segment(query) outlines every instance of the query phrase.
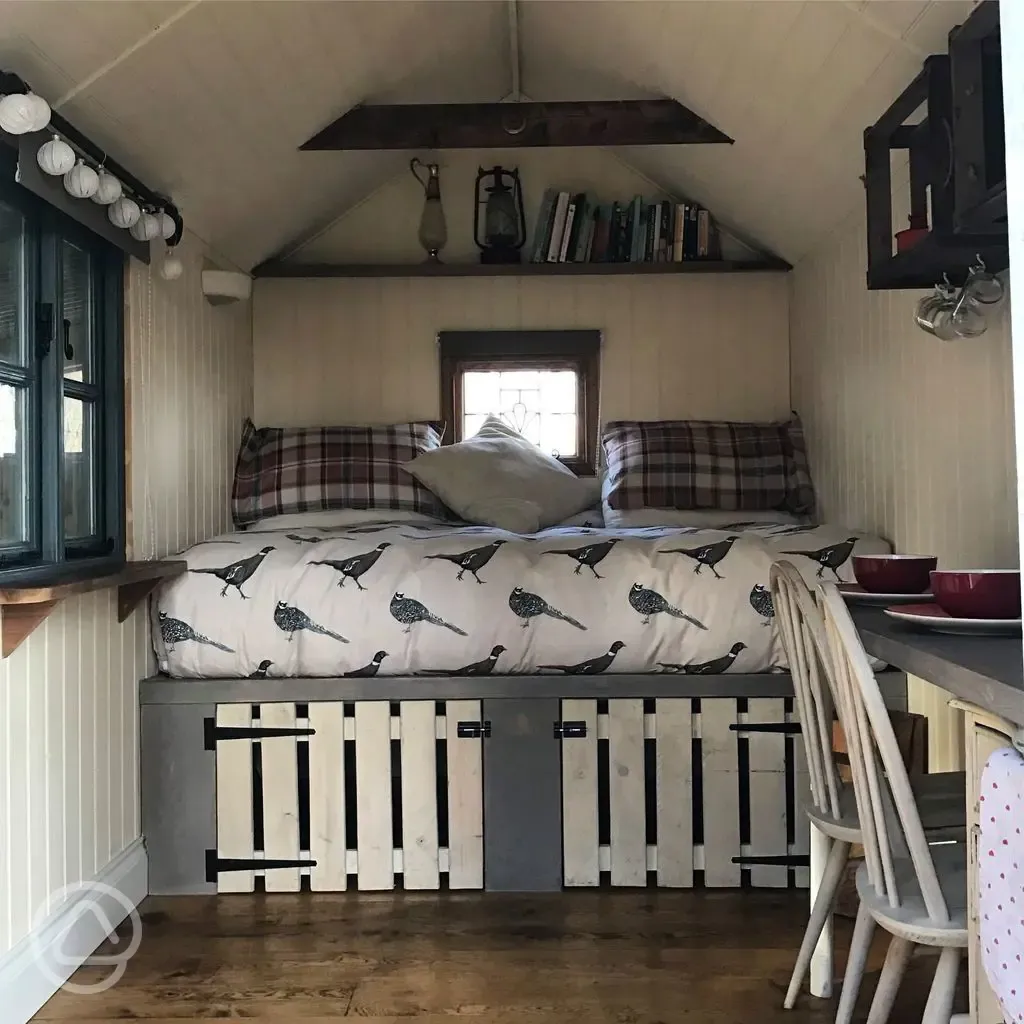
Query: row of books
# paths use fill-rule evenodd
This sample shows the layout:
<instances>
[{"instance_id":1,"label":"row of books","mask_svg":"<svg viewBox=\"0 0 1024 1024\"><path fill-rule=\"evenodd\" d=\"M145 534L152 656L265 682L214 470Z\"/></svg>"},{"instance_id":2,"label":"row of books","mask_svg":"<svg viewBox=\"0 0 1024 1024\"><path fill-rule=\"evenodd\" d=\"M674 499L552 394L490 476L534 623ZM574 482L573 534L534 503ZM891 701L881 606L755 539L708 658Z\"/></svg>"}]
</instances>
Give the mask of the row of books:
<instances>
[{"instance_id":1,"label":"row of books","mask_svg":"<svg viewBox=\"0 0 1024 1024\"><path fill-rule=\"evenodd\" d=\"M628 202L598 203L586 194L547 189L541 202L534 231L531 262L680 262L688 260L721 259L718 233L709 211L695 204L666 201L648 202L638 195Z\"/></svg>"}]
</instances>

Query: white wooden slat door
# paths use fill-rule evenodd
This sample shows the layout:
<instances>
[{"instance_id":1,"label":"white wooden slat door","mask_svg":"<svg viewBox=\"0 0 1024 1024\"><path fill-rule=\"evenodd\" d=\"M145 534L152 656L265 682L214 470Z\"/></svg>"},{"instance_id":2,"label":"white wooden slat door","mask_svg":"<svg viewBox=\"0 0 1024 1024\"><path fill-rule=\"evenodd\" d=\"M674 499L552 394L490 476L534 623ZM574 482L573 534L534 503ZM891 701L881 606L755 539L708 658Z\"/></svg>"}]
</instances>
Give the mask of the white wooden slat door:
<instances>
[{"instance_id":1,"label":"white wooden slat door","mask_svg":"<svg viewBox=\"0 0 1024 1024\"><path fill-rule=\"evenodd\" d=\"M810 824L804 809L812 805L809 772L803 739L799 734L792 738L793 757L794 817L793 829L794 841L791 848L791 854L810 856ZM794 883L799 888L808 888L810 884L810 874L809 867L796 867L794 871ZM796 720L795 713L792 718Z\"/></svg>"},{"instance_id":2,"label":"white wooden slat door","mask_svg":"<svg viewBox=\"0 0 1024 1024\"><path fill-rule=\"evenodd\" d=\"M282 736L261 738L263 819L264 829L264 855L267 860L299 860L298 778L296 736ZM296 714L294 703L260 704L260 725L264 728L295 728ZM265 873L266 892L297 892L300 888L300 869L295 867L267 869Z\"/></svg>"},{"instance_id":3,"label":"white wooden slat door","mask_svg":"<svg viewBox=\"0 0 1024 1024\"><path fill-rule=\"evenodd\" d=\"M347 887L346 856L344 752L344 706L342 702L316 702L309 705L309 726L315 731L309 741L310 813L310 856L316 863L310 873L311 891L344 891Z\"/></svg>"},{"instance_id":4,"label":"white wooden slat door","mask_svg":"<svg viewBox=\"0 0 1024 1024\"><path fill-rule=\"evenodd\" d=\"M584 722L586 730L586 736L563 738L561 742L563 830L563 881L566 886L598 886L599 880L598 847L599 843L597 701L593 700L562 700L561 705L562 722Z\"/></svg>"},{"instance_id":5,"label":"white wooden slat door","mask_svg":"<svg viewBox=\"0 0 1024 1024\"><path fill-rule=\"evenodd\" d=\"M389 701L360 701L355 703L355 746L358 886L360 890L389 890L394 888L394 844L392 822L391 756L390 752L391 724Z\"/></svg>"},{"instance_id":6,"label":"white wooden slat door","mask_svg":"<svg viewBox=\"0 0 1024 1024\"><path fill-rule=\"evenodd\" d=\"M609 699L609 763L610 857L611 882L613 886L646 886L646 827L643 700L639 699Z\"/></svg>"},{"instance_id":7,"label":"white wooden slat door","mask_svg":"<svg viewBox=\"0 0 1024 1024\"><path fill-rule=\"evenodd\" d=\"M655 729L657 808L657 878L659 886L688 888L693 886L693 797L692 774L692 703L689 698L677 699L656 700Z\"/></svg>"},{"instance_id":8,"label":"white wooden slat door","mask_svg":"<svg viewBox=\"0 0 1024 1024\"><path fill-rule=\"evenodd\" d=\"M482 711L481 702L472 700L446 701L446 737L448 789L449 889L482 889L484 883L483 834L482 741L478 738L458 738L457 727L460 721L480 722Z\"/></svg>"},{"instance_id":9,"label":"white wooden slat door","mask_svg":"<svg viewBox=\"0 0 1024 1024\"><path fill-rule=\"evenodd\" d=\"M400 705L400 736L401 752L403 885L405 889L434 890L439 889L438 826L437 797L435 701L403 701Z\"/></svg>"},{"instance_id":10,"label":"white wooden slat door","mask_svg":"<svg viewBox=\"0 0 1024 1024\"><path fill-rule=\"evenodd\" d=\"M252 766L252 741L247 739L220 740L216 746L216 792L217 842L219 858L242 859L250 860L254 857ZM217 705L216 722L218 728L249 728L252 724L250 703ZM218 893L254 892L254 872L249 871L218 872L217 885Z\"/></svg>"},{"instance_id":11,"label":"white wooden slat door","mask_svg":"<svg viewBox=\"0 0 1024 1024\"><path fill-rule=\"evenodd\" d=\"M702 789L704 877L706 887L735 887L740 885L740 866L731 860L740 854L738 763L737 733L728 728L737 722L736 700L732 698L701 698Z\"/></svg>"},{"instance_id":12,"label":"white wooden slat door","mask_svg":"<svg viewBox=\"0 0 1024 1024\"><path fill-rule=\"evenodd\" d=\"M749 797L750 819L750 848L754 856L784 856L788 854L786 810L785 739L784 733L748 732ZM751 698L748 702L747 722L751 725L785 722L785 700L777 698ZM754 865L750 867L751 886L786 888L788 884L788 868L784 865Z\"/></svg>"}]
</instances>

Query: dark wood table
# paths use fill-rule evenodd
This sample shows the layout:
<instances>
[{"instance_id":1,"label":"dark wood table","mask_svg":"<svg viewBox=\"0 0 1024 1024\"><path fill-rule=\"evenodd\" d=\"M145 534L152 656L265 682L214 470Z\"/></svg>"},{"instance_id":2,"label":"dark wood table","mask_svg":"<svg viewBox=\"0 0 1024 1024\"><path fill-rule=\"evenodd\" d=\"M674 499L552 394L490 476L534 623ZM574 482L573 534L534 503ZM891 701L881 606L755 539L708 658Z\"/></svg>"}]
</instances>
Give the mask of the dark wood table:
<instances>
[{"instance_id":1,"label":"dark wood table","mask_svg":"<svg viewBox=\"0 0 1024 1024\"><path fill-rule=\"evenodd\" d=\"M910 674L934 684L954 695L1019 725L1024 725L1024 646L1020 637L967 637L934 633L894 620L878 608L851 608L853 617L868 653Z\"/></svg>"}]
</instances>

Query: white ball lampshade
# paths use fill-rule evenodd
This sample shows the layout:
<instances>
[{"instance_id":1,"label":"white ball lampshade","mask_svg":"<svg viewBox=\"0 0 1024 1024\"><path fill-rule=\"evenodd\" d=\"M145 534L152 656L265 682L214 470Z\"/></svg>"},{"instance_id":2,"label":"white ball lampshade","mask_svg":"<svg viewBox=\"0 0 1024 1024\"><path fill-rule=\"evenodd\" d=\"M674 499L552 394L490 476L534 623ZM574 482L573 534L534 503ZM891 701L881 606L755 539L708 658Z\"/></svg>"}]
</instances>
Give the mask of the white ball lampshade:
<instances>
[{"instance_id":1,"label":"white ball lampshade","mask_svg":"<svg viewBox=\"0 0 1024 1024\"><path fill-rule=\"evenodd\" d=\"M64 188L73 198L84 199L92 197L97 191L99 180L98 173L80 159L72 169L64 175Z\"/></svg>"},{"instance_id":2,"label":"white ball lampshade","mask_svg":"<svg viewBox=\"0 0 1024 1024\"><path fill-rule=\"evenodd\" d=\"M130 226L130 232L133 238L141 242L146 242L155 239L160 234L160 223L158 217L151 213L147 212L143 212L136 222Z\"/></svg>"},{"instance_id":3,"label":"white ball lampshade","mask_svg":"<svg viewBox=\"0 0 1024 1024\"><path fill-rule=\"evenodd\" d=\"M25 96L29 102L32 119L31 132L41 131L49 125L51 117L51 109L47 101L37 94L30 92Z\"/></svg>"},{"instance_id":4,"label":"white ball lampshade","mask_svg":"<svg viewBox=\"0 0 1024 1024\"><path fill-rule=\"evenodd\" d=\"M73 148L56 136L41 146L37 154L37 162L44 173L54 176L63 176L75 166L75 154Z\"/></svg>"},{"instance_id":5,"label":"white ball lampshade","mask_svg":"<svg viewBox=\"0 0 1024 1024\"><path fill-rule=\"evenodd\" d=\"M10 94L0 99L0 128L9 134L18 135L40 131L48 125L50 118L50 107L42 97L30 92L26 94Z\"/></svg>"},{"instance_id":6,"label":"white ball lampshade","mask_svg":"<svg viewBox=\"0 0 1024 1024\"><path fill-rule=\"evenodd\" d=\"M182 261L176 257L172 256L168 256L163 262L159 271L160 275L164 280L173 281L181 277L184 269Z\"/></svg>"},{"instance_id":7,"label":"white ball lampshade","mask_svg":"<svg viewBox=\"0 0 1024 1024\"><path fill-rule=\"evenodd\" d=\"M161 212L159 216L160 222L160 235L165 240L172 238L176 231L177 226L173 218L165 212Z\"/></svg>"},{"instance_id":8,"label":"white ball lampshade","mask_svg":"<svg viewBox=\"0 0 1024 1024\"><path fill-rule=\"evenodd\" d=\"M91 198L98 204L109 205L117 201L122 196L122 185L118 178L101 167L98 173L98 184L96 192Z\"/></svg>"},{"instance_id":9,"label":"white ball lampshade","mask_svg":"<svg viewBox=\"0 0 1024 1024\"><path fill-rule=\"evenodd\" d=\"M108 218L115 227L129 229L140 219L141 213L139 206L134 200L122 196L109 206Z\"/></svg>"}]
</instances>

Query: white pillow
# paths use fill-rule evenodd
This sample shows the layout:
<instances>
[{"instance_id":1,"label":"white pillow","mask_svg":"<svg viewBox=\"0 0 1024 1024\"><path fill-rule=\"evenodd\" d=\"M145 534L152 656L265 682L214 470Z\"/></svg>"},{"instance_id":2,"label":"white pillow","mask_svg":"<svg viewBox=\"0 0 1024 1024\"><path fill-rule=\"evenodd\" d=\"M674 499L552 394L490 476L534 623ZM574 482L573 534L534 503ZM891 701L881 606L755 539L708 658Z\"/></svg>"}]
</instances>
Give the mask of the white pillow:
<instances>
[{"instance_id":1,"label":"white pillow","mask_svg":"<svg viewBox=\"0 0 1024 1024\"><path fill-rule=\"evenodd\" d=\"M627 510L614 510L606 502L603 507L605 526L612 529L636 529L658 527L697 527L709 529L720 529L743 525L797 525L803 520L787 512L764 511L684 510L651 508Z\"/></svg>"},{"instance_id":2,"label":"white pillow","mask_svg":"<svg viewBox=\"0 0 1024 1024\"><path fill-rule=\"evenodd\" d=\"M425 452L403 466L406 470L435 494L462 519L517 533L532 533L560 522L593 505L597 483L579 478L556 459L546 454L496 417L489 416L477 434L470 439Z\"/></svg>"}]
</instances>

